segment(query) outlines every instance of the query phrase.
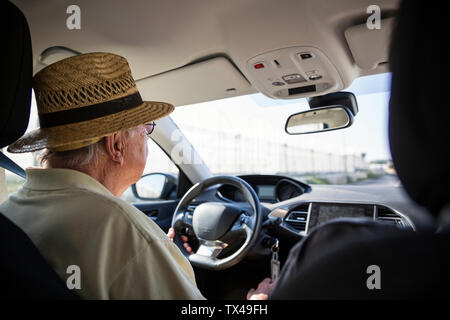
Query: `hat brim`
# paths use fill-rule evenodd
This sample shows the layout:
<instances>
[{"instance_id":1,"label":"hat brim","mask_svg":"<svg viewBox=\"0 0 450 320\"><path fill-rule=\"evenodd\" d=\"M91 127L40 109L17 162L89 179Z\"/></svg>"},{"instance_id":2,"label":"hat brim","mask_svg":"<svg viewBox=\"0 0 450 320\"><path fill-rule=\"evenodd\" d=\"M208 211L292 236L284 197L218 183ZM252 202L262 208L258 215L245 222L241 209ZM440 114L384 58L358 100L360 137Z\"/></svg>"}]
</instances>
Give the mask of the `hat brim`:
<instances>
[{"instance_id":1,"label":"hat brim","mask_svg":"<svg viewBox=\"0 0 450 320\"><path fill-rule=\"evenodd\" d=\"M37 151L46 148L60 148L66 145L80 143L105 136L165 117L174 110L174 106L170 104L162 102L144 101L144 103L136 107L110 115L86 121L59 126L37 129L26 134L8 147L8 152L15 153L23 153Z\"/></svg>"}]
</instances>

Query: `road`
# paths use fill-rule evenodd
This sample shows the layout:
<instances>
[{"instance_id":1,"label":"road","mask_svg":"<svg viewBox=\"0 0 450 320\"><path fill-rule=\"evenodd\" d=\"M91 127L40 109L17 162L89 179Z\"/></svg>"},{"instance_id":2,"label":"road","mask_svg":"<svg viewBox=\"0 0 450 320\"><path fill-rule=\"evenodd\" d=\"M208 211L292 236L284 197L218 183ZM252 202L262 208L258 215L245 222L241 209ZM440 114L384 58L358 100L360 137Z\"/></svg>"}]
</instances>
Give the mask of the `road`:
<instances>
[{"instance_id":1,"label":"road","mask_svg":"<svg viewBox=\"0 0 450 320\"><path fill-rule=\"evenodd\" d=\"M379 178L375 179L369 179L357 182L352 184L353 185L377 186L400 186L401 184L397 176L391 175L384 175Z\"/></svg>"}]
</instances>

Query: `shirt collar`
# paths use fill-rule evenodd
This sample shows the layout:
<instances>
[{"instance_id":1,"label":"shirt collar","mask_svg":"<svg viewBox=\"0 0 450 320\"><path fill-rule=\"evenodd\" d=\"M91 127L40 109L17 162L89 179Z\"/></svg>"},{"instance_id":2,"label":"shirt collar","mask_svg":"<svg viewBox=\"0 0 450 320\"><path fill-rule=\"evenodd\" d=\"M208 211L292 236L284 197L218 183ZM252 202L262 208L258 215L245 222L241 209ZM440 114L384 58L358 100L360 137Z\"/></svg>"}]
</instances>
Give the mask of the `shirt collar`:
<instances>
[{"instance_id":1,"label":"shirt collar","mask_svg":"<svg viewBox=\"0 0 450 320\"><path fill-rule=\"evenodd\" d=\"M72 187L90 190L91 191L108 195L113 195L107 188L98 181L86 174L79 171L70 169L54 168L45 169L39 168L26 168L26 174L27 178L23 186L26 188L36 190L55 190L68 188Z\"/></svg>"}]
</instances>

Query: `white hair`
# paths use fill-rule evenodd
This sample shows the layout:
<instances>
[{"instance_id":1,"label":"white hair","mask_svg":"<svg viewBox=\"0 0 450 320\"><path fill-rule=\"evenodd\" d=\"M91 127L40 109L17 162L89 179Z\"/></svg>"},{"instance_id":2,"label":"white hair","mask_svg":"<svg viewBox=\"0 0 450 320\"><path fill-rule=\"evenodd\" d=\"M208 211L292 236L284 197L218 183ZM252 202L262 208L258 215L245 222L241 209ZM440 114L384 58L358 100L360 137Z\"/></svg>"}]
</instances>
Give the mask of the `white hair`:
<instances>
[{"instance_id":1,"label":"white hair","mask_svg":"<svg viewBox=\"0 0 450 320\"><path fill-rule=\"evenodd\" d=\"M63 151L53 151L49 149L45 149L39 156L39 161L42 167L46 165L51 167L56 163L60 166L68 168L76 168L88 165L98 165L99 157L104 151L102 143L103 139L95 143L75 150ZM133 137L136 131L134 130L137 128L132 128L123 131L126 135L129 138Z\"/></svg>"},{"instance_id":2,"label":"white hair","mask_svg":"<svg viewBox=\"0 0 450 320\"><path fill-rule=\"evenodd\" d=\"M103 139L95 143L75 150L63 151L53 151L49 149L44 150L39 157L39 160L42 167L45 164L52 166L55 162L64 167L70 168L74 168L84 166L90 164L98 165L99 154L103 152L102 143Z\"/></svg>"}]
</instances>

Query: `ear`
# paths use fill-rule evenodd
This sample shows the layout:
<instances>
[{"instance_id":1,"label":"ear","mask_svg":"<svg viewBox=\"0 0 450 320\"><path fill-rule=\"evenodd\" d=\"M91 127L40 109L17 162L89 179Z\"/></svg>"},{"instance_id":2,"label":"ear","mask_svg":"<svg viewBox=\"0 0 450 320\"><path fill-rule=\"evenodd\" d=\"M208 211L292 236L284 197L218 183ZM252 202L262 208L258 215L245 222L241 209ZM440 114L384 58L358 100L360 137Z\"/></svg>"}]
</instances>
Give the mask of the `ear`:
<instances>
[{"instance_id":1,"label":"ear","mask_svg":"<svg viewBox=\"0 0 450 320\"><path fill-rule=\"evenodd\" d=\"M125 146L124 135L120 132L109 135L111 136L106 136L103 141L106 152L107 157L111 160L117 164L122 165L123 165L124 159L124 144Z\"/></svg>"}]
</instances>

